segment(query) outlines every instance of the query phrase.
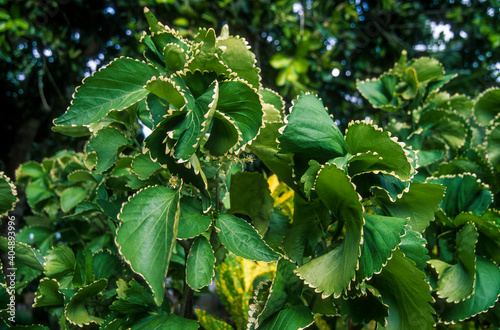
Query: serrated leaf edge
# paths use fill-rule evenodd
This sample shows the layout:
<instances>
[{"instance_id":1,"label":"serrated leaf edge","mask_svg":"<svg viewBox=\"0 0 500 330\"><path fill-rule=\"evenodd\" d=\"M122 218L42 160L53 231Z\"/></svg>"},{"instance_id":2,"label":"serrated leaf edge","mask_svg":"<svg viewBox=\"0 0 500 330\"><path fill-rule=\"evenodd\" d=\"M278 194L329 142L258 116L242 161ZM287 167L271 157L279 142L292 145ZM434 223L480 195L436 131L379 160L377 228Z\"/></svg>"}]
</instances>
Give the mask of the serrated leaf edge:
<instances>
[{"instance_id":1,"label":"serrated leaf edge","mask_svg":"<svg viewBox=\"0 0 500 330\"><path fill-rule=\"evenodd\" d=\"M17 195L17 191L16 187L12 182L10 178L2 171L0 171L0 179L4 178L6 183L7 183L10 188L12 194L15 198L15 199L11 205L10 209L5 212L6 213L0 214L0 218L6 215L15 208L15 207L19 201L19 199Z\"/></svg>"},{"instance_id":2,"label":"serrated leaf edge","mask_svg":"<svg viewBox=\"0 0 500 330\"><path fill-rule=\"evenodd\" d=\"M186 280L185 283L193 290L198 292L199 291L203 288L209 285L210 285L210 283L201 287L197 288L192 287L188 280L187 279L187 275L189 272L189 263L186 262L186 269L185 276ZM215 263L214 261L212 268L212 272L211 279L213 280L215 276ZM192 244L188 255L188 259L193 256L192 251ZM214 256L215 259L215 252L212 245L209 242L210 248ZM200 237L204 237L199 235L198 235Z\"/></svg>"},{"instance_id":3,"label":"serrated leaf edge","mask_svg":"<svg viewBox=\"0 0 500 330\"><path fill-rule=\"evenodd\" d=\"M151 64L140 60L125 56L121 56L119 57L114 59L104 66L103 66L96 71L91 75L83 79L81 84L75 88L75 92L72 95L70 103L65 112L66 113L73 105L74 99L75 101L75 96L80 88L84 85L87 78L94 77L95 74L105 69L112 64L121 59L128 59L148 65L156 70L158 69ZM58 125L54 123L54 121L61 117L53 119L52 123L54 126L65 127L76 127L81 126L86 127L90 129L90 125L92 124L82 125L78 125L74 124L68 125ZM133 105L134 104L141 101L143 99L141 99L124 107L124 108L120 110L112 109L111 110L121 111L126 109Z\"/></svg>"},{"instance_id":4,"label":"serrated leaf edge","mask_svg":"<svg viewBox=\"0 0 500 330\"><path fill-rule=\"evenodd\" d=\"M117 247L122 260L124 260L129 266L133 272L141 276L147 284L151 291L156 302L159 302L154 294L152 286L148 280L147 280L143 274L135 270L130 261L126 258L122 252L122 247L117 241L117 233L119 228L120 228L123 221L119 216L123 213L123 209L126 204L129 203L132 198L144 190L156 187L165 187L160 185L150 186L144 187L140 189L135 193L128 197L127 201L123 202L117 217L120 221L120 223L117 227L115 231L115 235L114 240ZM166 278L168 271L168 266L165 271L164 276ZM162 285L165 289L165 281L163 281ZM179 213L179 206L177 211ZM180 204L180 197L179 202Z\"/></svg>"},{"instance_id":5,"label":"serrated leaf edge","mask_svg":"<svg viewBox=\"0 0 500 330\"><path fill-rule=\"evenodd\" d=\"M105 280L106 282L106 286L108 285L108 281L105 279L102 279L95 281L90 284L80 288L77 291L69 301L64 307L64 315L67 321L68 321L72 324L76 325L80 327L83 325L89 325L92 323L98 323L94 320L90 321L91 322L79 324L74 322L68 318L67 313L67 308L70 303L74 297L78 295L78 293L87 288L90 286L91 286L100 281ZM100 292L106 288L103 288L99 293Z\"/></svg>"}]
</instances>

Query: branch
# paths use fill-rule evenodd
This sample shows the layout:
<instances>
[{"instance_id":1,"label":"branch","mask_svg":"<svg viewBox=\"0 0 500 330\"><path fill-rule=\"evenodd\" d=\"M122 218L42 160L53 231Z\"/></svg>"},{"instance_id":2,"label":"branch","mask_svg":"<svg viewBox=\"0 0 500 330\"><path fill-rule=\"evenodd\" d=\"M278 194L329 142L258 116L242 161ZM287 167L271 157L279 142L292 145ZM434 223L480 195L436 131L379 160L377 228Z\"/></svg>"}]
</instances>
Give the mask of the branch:
<instances>
[{"instance_id":1,"label":"branch","mask_svg":"<svg viewBox=\"0 0 500 330\"><path fill-rule=\"evenodd\" d=\"M43 75L44 71L42 70L41 69L38 73L38 85L39 93L42 103L43 108L46 112L50 112L51 110L51 109L47 102L46 98L44 94L43 85Z\"/></svg>"}]
</instances>

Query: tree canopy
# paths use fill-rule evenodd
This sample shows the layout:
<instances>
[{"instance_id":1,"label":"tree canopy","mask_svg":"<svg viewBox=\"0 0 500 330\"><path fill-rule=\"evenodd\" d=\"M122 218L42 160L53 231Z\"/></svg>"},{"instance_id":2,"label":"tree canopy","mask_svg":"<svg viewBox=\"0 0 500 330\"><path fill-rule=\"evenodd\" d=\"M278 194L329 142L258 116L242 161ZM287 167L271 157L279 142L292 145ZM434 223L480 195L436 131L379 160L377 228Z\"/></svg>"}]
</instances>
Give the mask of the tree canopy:
<instances>
[{"instance_id":1,"label":"tree canopy","mask_svg":"<svg viewBox=\"0 0 500 330\"><path fill-rule=\"evenodd\" d=\"M356 79L376 76L388 69L399 57L402 50L406 50L411 58L431 55L443 63L449 73L461 73L460 78L451 82L448 89L453 92L475 94L498 82L500 70L500 27L497 23L500 14L498 1L454 1L438 2L416 1L295 1L291 0L215 1L92 1L25 1L3 0L0 12L0 56L3 108L11 120L2 122L2 141L13 141L1 146L0 169L12 174L18 164L32 158L39 159L60 149L61 145L81 149L84 142L59 136L56 140L50 130L53 119L65 111L75 87L86 76L118 56L132 56L139 52L136 41L146 26L146 20L137 14L146 5L168 25L176 28L186 35L192 34L200 27L212 27L219 31L225 23L229 24L232 33L246 38L255 54L262 73L263 85L277 89L289 101L302 91L314 91L321 97L329 110L344 124L350 119L360 119L373 115L355 88Z\"/></svg>"}]
</instances>

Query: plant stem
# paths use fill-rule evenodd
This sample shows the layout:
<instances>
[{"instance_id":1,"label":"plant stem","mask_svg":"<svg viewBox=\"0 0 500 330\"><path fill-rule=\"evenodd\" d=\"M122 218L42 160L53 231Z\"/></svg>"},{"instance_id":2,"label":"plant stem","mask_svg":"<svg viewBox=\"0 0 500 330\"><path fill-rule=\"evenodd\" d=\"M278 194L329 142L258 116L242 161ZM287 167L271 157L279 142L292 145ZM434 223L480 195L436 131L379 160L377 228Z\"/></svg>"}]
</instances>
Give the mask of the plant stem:
<instances>
[{"instance_id":1,"label":"plant stem","mask_svg":"<svg viewBox=\"0 0 500 330\"><path fill-rule=\"evenodd\" d=\"M100 221L94 221L94 223L99 230L100 230L102 234L106 234L106 223L105 225L104 221L100 215L97 215L96 218ZM99 224L100 222L102 225L102 226Z\"/></svg>"},{"instance_id":2,"label":"plant stem","mask_svg":"<svg viewBox=\"0 0 500 330\"><path fill-rule=\"evenodd\" d=\"M216 187L215 205L217 213L217 215L220 214L220 174L219 176L220 166L217 172L216 181L217 182Z\"/></svg>"},{"instance_id":3,"label":"plant stem","mask_svg":"<svg viewBox=\"0 0 500 330\"><path fill-rule=\"evenodd\" d=\"M187 283L187 278L188 277L184 276L184 282L182 299L180 315L185 318L190 319L194 319L193 308L193 295L194 293ZM190 240L188 241L179 240L179 242L184 249L185 253L185 264L187 265L187 261L190 249L192 243ZM186 270L187 272L187 266Z\"/></svg>"}]
</instances>

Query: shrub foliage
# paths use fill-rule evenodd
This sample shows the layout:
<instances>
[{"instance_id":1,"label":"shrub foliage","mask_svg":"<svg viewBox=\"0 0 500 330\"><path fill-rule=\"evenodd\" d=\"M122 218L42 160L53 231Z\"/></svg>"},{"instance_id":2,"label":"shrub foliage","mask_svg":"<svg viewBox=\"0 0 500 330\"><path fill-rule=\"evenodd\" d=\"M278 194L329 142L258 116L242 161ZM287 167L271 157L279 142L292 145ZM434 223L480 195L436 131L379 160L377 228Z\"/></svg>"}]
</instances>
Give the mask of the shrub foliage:
<instances>
[{"instance_id":1,"label":"shrub foliage","mask_svg":"<svg viewBox=\"0 0 500 330\"><path fill-rule=\"evenodd\" d=\"M36 285L35 306L49 312L63 329L69 324L109 329L173 327L217 329L300 329L315 324L346 322L363 325L374 321L387 328L418 329L471 320L480 324L499 324L500 267L500 214L498 208L500 157L500 88L489 89L474 99L464 95L450 95L444 88L452 78L435 58L407 59L405 52L393 68L377 78L357 82L357 89L376 110L390 113L390 122L374 124L371 120L353 121L341 130L317 96L302 92L287 110L282 96L262 86L255 58L244 39L230 35L227 25L218 37L213 29L201 29L191 41L158 22L149 10L145 11L151 29L140 40L145 49L144 60L118 58L83 81L66 112L54 121L54 131L71 136L90 136L82 154L64 150L40 163L26 162L16 171L16 181L24 190L33 215L24 217L27 223L16 235L16 293ZM193 306L197 295L212 292L212 282L231 317L224 321ZM0 213L6 215L17 202L15 185L1 173ZM248 171L256 156L269 171ZM2 300L10 298L4 277L0 283ZM8 252L8 239L2 237L0 247ZM152 131L145 139L141 132L141 125ZM3 323L12 325L4 312Z\"/></svg>"}]
</instances>

